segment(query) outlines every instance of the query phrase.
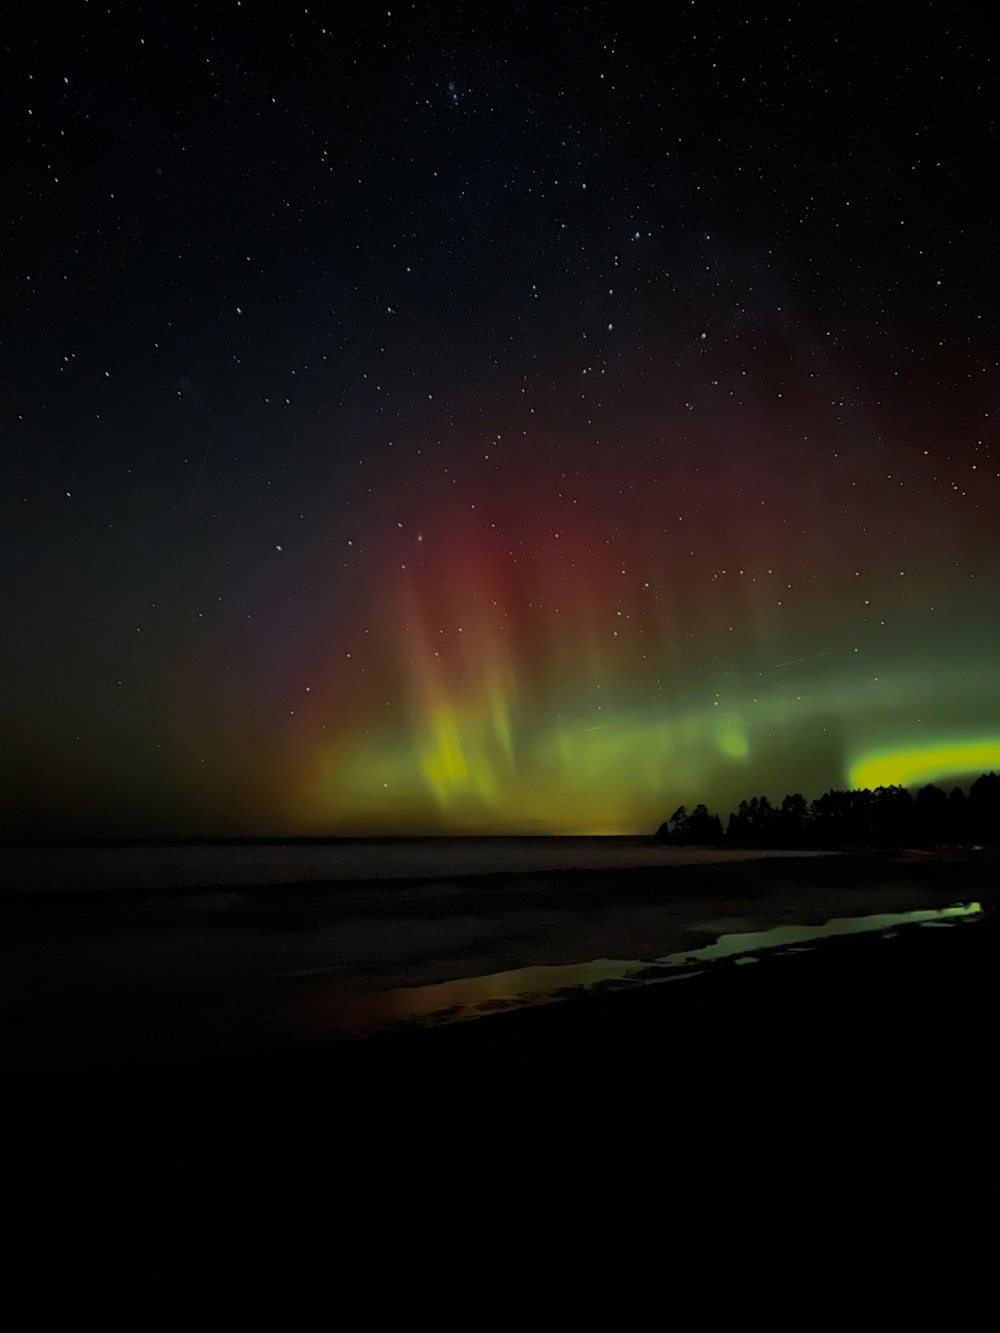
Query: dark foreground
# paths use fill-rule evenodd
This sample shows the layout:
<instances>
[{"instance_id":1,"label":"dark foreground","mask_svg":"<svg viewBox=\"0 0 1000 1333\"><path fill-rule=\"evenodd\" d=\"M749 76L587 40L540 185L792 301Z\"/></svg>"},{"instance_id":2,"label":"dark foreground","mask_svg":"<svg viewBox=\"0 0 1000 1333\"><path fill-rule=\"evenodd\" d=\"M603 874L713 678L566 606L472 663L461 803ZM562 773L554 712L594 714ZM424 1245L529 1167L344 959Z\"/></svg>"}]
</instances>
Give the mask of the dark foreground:
<instances>
[{"instance_id":1,"label":"dark foreground","mask_svg":"<svg viewBox=\"0 0 1000 1333\"><path fill-rule=\"evenodd\" d=\"M6 1252L30 1306L8 1286L8 1307L38 1322L49 1303L102 1315L128 1301L140 1326L165 1303L179 1301L193 1317L241 1323L244 1308L278 1328L317 1317L336 1326L382 1327L385 1302L419 1328L431 1320L427 1304L465 1291L473 1270L489 1275L466 1297L464 1327L476 1325L515 1289L532 1288L531 1322L562 1324L572 1297L595 1279L625 1300L636 1276L660 1284L664 1303L701 1302L706 1327L721 1291L749 1266L756 1286L744 1299L767 1304L807 1255L823 1302L860 1273L894 1271L904 1306L923 1302L928 1269L961 1263L951 1315L960 1324L962 1292L994 1262L996 1204L998 923L994 913L948 928L906 928L895 939L857 938L748 965L719 964L703 976L445 1027L248 1061L78 1075L23 1076L9 1095L6 1213L16 1239ZM887 1258L902 1238L905 1258Z\"/></svg>"}]
</instances>

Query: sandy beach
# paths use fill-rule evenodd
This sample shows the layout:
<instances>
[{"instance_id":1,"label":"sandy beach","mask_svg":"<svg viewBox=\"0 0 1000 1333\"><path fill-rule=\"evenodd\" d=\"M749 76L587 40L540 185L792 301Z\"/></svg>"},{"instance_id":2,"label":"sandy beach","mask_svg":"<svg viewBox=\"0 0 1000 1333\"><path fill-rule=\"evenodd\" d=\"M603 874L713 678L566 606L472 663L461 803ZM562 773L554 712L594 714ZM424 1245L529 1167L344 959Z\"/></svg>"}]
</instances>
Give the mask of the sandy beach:
<instances>
[{"instance_id":1,"label":"sandy beach","mask_svg":"<svg viewBox=\"0 0 1000 1333\"><path fill-rule=\"evenodd\" d=\"M364 1286L368 1313L388 1299L398 1310L403 1272L440 1273L470 1254L521 1271L527 1245L550 1256L599 1238L604 1254L654 1245L710 1268L735 1243L743 1260L772 1264L776 1246L795 1247L801 1217L835 1237L844 1218L853 1238L884 1227L917 1240L948 1217L950 1235L993 1202L997 1178L992 1092L997 978L996 862L989 858L844 858L787 869L787 881L731 879L728 867L698 868L676 900L712 908L708 918L772 919L776 903L821 915L842 902L879 907L980 900L978 914L824 941L807 950L787 949L723 958L663 984L593 991L540 1007L500 1009L475 1022L383 1031L359 1042L312 1037L246 1046L215 1042L178 1052L163 1036L177 1020L176 995L158 1016L148 1006L138 1018L150 1038L142 1061L79 1057L32 1066L18 1041L7 1041L7 1069L16 1076L9 1105L21 1176L11 1197L25 1236L45 1234L48 1248L80 1257L90 1282L112 1262L117 1282L170 1283L191 1298L238 1270L244 1295L280 1300L380 1257L396 1276L383 1291ZM616 915L647 906L655 886L632 873L626 882L494 885L494 894L525 906L542 893L568 911L593 911L610 895ZM317 985L287 977L246 995L251 1027L282 989ZM96 1011L103 1019L137 1004L128 988ZM64 1031L86 1033L63 1013Z\"/></svg>"}]
</instances>

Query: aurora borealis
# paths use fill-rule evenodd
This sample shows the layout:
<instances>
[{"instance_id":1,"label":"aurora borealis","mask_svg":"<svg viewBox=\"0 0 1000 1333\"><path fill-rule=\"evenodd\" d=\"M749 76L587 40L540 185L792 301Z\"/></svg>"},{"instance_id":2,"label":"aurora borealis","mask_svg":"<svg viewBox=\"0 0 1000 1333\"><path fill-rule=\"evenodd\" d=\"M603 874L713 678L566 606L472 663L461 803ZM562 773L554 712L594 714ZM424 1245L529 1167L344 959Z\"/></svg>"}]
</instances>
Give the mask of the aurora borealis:
<instances>
[{"instance_id":1,"label":"aurora borealis","mask_svg":"<svg viewBox=\"0 0 1000 1333\"><path fill-rule=\"evenodd\" d=\"M151 16L113 7L23 46L6 98L12 209L2 267L5 697L0 813L7 834L626 832L654 829L680 802L727 810L745 796L895 782L958 782L1000 764L1000 470L996 252L986 179L997 141L984 35L919 10L901 34L853 5L819 19L792 8L757 16L704 5L647 17L642 27L559 4L536 15L433 5L254 19L238 5Z\"/></svg>"},{"instance_id":2,"label":"aurora borealis","mask_svg":"<svg viewBox=\"0 0 1000 1333\"><path fill-rule=\"evenodd\" d=\"M936 745L937 737L975 732L968 714L998 722L989 664L963 661L940 646L930 659L921 634L933 634L933 608L909 605L927 586L914 568L906 597L888 580L859 585L860 571L845 570L838 586L823 590L817 577L781 584L780 553L761 552L738 570L703 517L699 532L711 569L676 577L677 564L622 536L610 553L560 530L520 559L502 551L500 538L442 540L438 555L422 550L400 568L400 602L362 661L385 691L387 717L354 730L346 726L322 754L313 799L319 809L330 792L352 793L359 822L381 807L420 825L437 817L448 828L620 833L651 824L667 800L691 791L733 804L749 790L960 779L1000 762L1000 742ZM625 532L646 533L656 526L647 502L618 503L631 513ZM388 688L377 670L380 658L393 662ZM936 698L943 678L953 682L955 698ZM888 614L895 619L898 634L880 636ZM904 743L916 735L928 738L916 753ZM524 563L524 575L497 574ZM378 710L373 697L365 721Z\"/></svg>"}]
</instances>

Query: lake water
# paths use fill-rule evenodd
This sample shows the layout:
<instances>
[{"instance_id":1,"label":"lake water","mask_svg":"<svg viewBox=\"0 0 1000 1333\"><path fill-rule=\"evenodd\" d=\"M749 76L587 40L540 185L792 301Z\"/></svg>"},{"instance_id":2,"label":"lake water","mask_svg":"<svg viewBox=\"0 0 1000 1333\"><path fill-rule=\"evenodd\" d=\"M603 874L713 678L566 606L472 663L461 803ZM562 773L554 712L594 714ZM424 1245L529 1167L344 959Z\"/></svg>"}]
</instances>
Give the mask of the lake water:
<instances>
[{"instance_id":1,"label":"lake water","mask_svg":"<svg viewBox=\"0 0 1000 1333\"><path fill-rule=\"evenodd\" d=\"M41 891L197 888L364 880L412 879L503 873L526 873L580 869L598 870L740 862L763 858L821 855L825 853L670 847L658 845L647 837L556 838L552 837L343 840L329 842L113 845L109 846L0 847L0 887L7 891Z\"/></svg>"}]
</instances>

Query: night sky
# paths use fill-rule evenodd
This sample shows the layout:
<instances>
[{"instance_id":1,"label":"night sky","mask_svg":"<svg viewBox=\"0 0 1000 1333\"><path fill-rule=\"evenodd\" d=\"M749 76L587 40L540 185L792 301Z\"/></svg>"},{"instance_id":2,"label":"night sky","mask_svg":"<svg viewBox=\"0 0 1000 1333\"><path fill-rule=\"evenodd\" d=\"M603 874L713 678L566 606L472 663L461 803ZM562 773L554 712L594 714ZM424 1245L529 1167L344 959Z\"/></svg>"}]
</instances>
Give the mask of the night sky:
<instances>
[{"instance_id":1,"label":"night sky","mask_svg":"<svg viewBox=\"0 0 1000 1333\"><path fill-rule=\"evenodd\" d=\"M3 598L0 827L9 834L623 832L653 829L681 802L728 809L744 795L820 792L861 778L956 781L1000 762L1000 293L994 182L999 143L995 44L960 5L917 5L889 21L878 7L665 5L632 23L616 5L261 6L220 4L33 6L5 30L0 268L0 486Z\"/></svg>"}]
</instances>

